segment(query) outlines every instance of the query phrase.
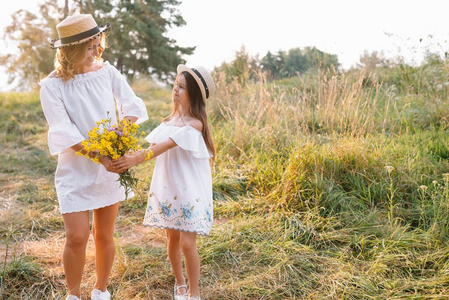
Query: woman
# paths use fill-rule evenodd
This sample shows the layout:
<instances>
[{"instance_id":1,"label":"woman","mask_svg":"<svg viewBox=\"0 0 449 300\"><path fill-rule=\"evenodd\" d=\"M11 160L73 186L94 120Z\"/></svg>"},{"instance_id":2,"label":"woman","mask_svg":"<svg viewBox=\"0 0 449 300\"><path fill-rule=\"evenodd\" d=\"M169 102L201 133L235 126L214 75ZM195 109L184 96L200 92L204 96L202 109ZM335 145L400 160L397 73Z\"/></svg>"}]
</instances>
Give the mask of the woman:
<instances>
[{"instance_id":1,"label":"woman","mask_svg":"<svg viewBox=\"0 0 449 300\"><path fill-rule=\"evenodd\" d=\"M88 137L87 133L97 122L110 116L113 124L117 123L117 106L119 119L127 119L140 124L148 119L146 108L142 100L136 96L122 75L110 64L102 60L101 56L106 47L106 39L105 32L109 26L99 27L91 15L81 14L68 17L56 26L60 40L52 41L51 47L57 49L55 60L55 70L46 78L40 82L41 88L40 94L42 107L49 126L48 143L51 154L58 155L58 164L55 176L55 184L66 235L66 240L63 253L63 263L68 289L67 299L74 300L82 298L80 288L85 259L86 246L90 234L89 211L93 211L92 231L95 243L96 280L91 295L94 300L110 299L110 294L107 290L107 282L112 266L115 254L115 244L113 239L114 225L120 202L125 199L125 190L117 181L118 175L109 158L100 156L100 166L84 156L76 155L76 151L86 154L81 143Z\"/></svg>"}]
</instances>

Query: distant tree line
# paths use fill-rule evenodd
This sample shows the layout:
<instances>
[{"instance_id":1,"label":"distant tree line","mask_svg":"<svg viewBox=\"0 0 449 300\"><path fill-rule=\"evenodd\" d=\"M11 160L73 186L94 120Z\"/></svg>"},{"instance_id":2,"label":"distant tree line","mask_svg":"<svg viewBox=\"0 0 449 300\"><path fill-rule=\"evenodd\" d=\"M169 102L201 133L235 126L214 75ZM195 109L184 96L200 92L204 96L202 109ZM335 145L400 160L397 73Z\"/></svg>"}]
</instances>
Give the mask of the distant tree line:
<instances>
[{"instance_id":1,"label":"distant tree line","mask_svg":"<svg viewBox=\"0 0 449 300\"><path fill-rule=\"evenodd\" d=\"M337 55L331 54L321 51L315 47L295 48L285 51L281 50L275 53L269 51L265 56L261 58L250 56L246 51L244 46L240 50L236 52L234 60L230 62L224 62L216 69L225 73L227 82L236 80L243 84L248 80L255 77L258 73L262 72L271 80L299 76L311 70L320 69L334 71L338 71L340 66Z\"/></svg>"}]
</instances>

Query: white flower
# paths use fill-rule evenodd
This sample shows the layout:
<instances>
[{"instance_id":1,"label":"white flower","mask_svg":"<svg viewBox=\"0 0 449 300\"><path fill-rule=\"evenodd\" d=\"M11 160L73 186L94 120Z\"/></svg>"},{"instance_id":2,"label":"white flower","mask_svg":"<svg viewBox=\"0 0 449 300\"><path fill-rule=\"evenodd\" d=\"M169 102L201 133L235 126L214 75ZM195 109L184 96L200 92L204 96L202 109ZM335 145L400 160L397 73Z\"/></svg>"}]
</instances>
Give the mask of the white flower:
<instances>
[{"instance_id":1,"label":"white flower","mask_svg":"<svg viewBox=\"0 0 449 300\"><path fill-rule=\"evenodd\" d=\"M395 169L393 166L392 166L389 165L385 166L385 168L389 174Z\"/></svg>"}]
</instances>

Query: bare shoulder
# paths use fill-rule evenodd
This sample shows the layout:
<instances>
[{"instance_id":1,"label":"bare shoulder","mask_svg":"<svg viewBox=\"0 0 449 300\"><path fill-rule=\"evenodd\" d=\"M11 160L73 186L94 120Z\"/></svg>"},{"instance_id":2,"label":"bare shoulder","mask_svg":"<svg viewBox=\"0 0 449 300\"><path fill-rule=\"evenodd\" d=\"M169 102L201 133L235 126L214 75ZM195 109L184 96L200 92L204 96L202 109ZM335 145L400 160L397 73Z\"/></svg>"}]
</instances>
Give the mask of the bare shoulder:
<instances>
[{"instance_id":1,"label":"bare shoulder","mask_svg":"<svg viewBox=\"0 0 449 300\"><path fill-rule=\"evenodd\" d=\"M192 119L186 124L200 131L202 131L203 127L203 126L202 122L198 119Z\"/></svg>"},{"instance_id":2,"label":"bare shoulder","mask_svg":"<svg viewBox=\"0 0 449 300\"><path fill-rule=\"evenodd\" d=\"M46 77L49 78L56 78L57 77L57 73L56 70L54 70Z\"/></svg>"}]
</instances>

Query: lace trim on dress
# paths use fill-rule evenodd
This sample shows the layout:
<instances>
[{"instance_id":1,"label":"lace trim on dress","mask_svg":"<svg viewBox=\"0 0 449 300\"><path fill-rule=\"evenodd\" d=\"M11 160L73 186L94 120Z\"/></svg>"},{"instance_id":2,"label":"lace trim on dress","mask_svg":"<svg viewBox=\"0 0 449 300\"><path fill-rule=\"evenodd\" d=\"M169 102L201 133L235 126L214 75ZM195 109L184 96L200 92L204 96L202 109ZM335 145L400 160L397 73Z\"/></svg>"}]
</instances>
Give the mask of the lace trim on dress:
<instances>
[{"instance_id":1,"label":"lace trim on dress","mask_svg":"<svg viewBox=\"0 0 449 300\"><path fill-rule=\"evenodd\" d=\"M209 236L209 232L202 231L188 230L185 229L181 227L167 226L158 225L150 224L141 224L144 226L149 227L153 227L161 229L170 229L175 230L192 233L197 233L198 235L205 236Z\"/></svg>"}]
</instances>

